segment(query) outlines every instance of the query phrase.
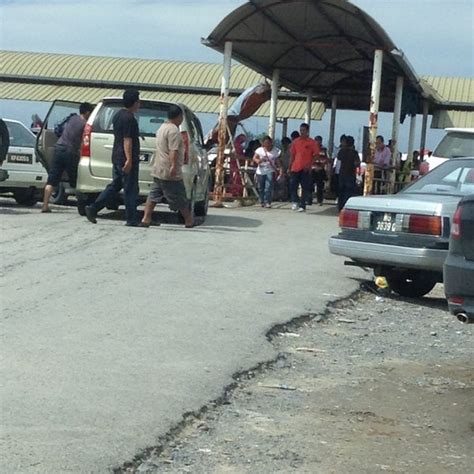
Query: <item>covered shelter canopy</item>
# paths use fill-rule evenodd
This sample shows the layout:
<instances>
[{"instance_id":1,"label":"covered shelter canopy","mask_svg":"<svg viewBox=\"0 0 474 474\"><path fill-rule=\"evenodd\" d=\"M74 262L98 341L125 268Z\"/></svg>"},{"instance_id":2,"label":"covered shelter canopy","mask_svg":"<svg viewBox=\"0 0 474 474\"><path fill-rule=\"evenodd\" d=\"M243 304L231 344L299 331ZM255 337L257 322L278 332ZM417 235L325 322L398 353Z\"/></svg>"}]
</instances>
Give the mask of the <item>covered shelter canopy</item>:
<instances>
[{"instance_id":1,"label":"covered shelter canopy","mask_svg":"<svg viewBox=\"0 0 474 474\"><path fill-rule=\"evenodd\" d=\"M373 70L374 50L384 50L382 84L380 106L381 111L393 111L396 79L399 75L405 79L405 87L419 97L433 99L430 89L425 89L403 53L396 46L381 26L361 9L344 0L250 0L224 18L203 43L223 53L226 41L232 42L232 54L233 58L268 77L272 77L273 70L278 69L280 84L291 90L306 93L311 90L314 99L329 103L332 96L337 96L339 109L368 110ZM421 104L416 104L417 111L422 112Z\"/></svg>"}]
</instances>

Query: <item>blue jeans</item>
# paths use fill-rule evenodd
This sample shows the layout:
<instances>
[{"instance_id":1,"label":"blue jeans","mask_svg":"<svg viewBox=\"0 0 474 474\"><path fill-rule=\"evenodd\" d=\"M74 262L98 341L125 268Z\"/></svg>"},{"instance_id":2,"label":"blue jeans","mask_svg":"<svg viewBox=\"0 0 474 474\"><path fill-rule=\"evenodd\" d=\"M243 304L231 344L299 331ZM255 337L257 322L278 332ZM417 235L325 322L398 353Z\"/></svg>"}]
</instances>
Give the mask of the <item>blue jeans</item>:
<instances>
[{"instance_id":1,"label":"blue jeans","mask_svg":"<svg viewBox=\"0 0 474 474\"><path fill-rule=\"evenodd\" d=\"M339 176L338 201L338 206L339 210L342 210L349 198L353 196L355 192L356 186L356 180L355 176L340 175Z\"/></svg>"},{"instance_id":2,"label":"blue jeans","mask_svg":"<svg viewBox=\"0 0 474 474\"><path fill-rule=\"evenodd\" d=\"M122 170L123 166L123 162L113 162L112 181L98 197L91 206L97 213L109 203L114 200L123 187L124 193L125 214L127 224L138 224L137 202L139 193L138 174L139 163L136 159L132 164L132 168L129 174L125 174Z\"/></svg>"},{"instance_id":3,"label":"blue jeans","mask_svg":"<svg viewBox=\"0 0 474 474\"><path fill-rule=\"evenodd\" d=\"M263 175L258 175L258 182L259 192L260 204L271 204L272 200L273 190L273 173L269 174Z\"/></svg>"},{"instance_id":4,"label":"blue jeans","mask_svg":"<svg viewBox=\"0 0 474 474\"><path fill-rule=\"evenodd\" d=\"M290 184L291 202L299 204L299 208L306 209L306 203L312 200L311 198L312 190L311 188L312 184L312 180L311 171L305 171L303 170L298 172L292 172L290 176ZM299 199L297 193L299 184L302 189L301 197Z\"/></svg>"}]
</instances>

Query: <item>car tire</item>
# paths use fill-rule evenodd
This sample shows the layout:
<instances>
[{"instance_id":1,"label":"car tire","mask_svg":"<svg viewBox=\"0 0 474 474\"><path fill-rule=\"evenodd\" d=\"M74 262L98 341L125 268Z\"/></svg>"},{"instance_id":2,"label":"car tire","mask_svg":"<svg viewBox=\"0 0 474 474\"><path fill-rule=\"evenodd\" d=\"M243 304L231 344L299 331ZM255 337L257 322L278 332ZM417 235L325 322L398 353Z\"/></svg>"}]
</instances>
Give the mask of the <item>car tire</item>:
<instances>
[{"instance_id":1,"label":"car tire","mask_svg":"<svg viewBox=\"0 0 474 474\"><path fill-rule=\"evenodd\" d=\"M201 201L195 203L194 210L196 216L201 217L206 217L208 212L209 204L209 189L208 190L205 199ZM210 179L207 186L209 187L210 183Z\"/></svg>"},{"instance_id":2,"label":"car tire","mask_svg":"<svg viewBox=\"0 0 474 474\"><path fill-rule=\"evenodd\" d=\"M67 204L68 196L64 186L61 182L54 190L50 197L49 202L51 204L59 205L63 205Z\"/></svg>"},{"instance_id":3,"label":"car tire","mask_svg":"<svg viewBox=\"0 0 474 474\"><path fill-rule=\"evenodd\" d=\"M404 297L419 298L429 293L434 287L438 281L437 277L427 272L417 271L401 271L399 272L393 272L389 275L387 275L387 280L390 288L399 295Z\"/></svg>"},{"instance_id":4,"label":"car tire","mask_svg":"<svg viewBox=\"0 0 474 474\"><path fill-rule=\"evenodd\" d=\"M30 207L35 205L37 202L37 193L35 188L28 188L24 189L20 189L16 190L13 194L16 201L19 205L26 206Z\"/></svg>"},{"instance_id":5,"label":"car tire","mask_svg":"<svg viewBox=\"0 0 474 474\"><path fill-rule=\"evenodd\" d=\"M85 208L94 202L97 196L96 194L91 194L77 193L76 196L77 204L77 208L79 215L84 216L86 216Z\"/></svg>"}]
</instances>

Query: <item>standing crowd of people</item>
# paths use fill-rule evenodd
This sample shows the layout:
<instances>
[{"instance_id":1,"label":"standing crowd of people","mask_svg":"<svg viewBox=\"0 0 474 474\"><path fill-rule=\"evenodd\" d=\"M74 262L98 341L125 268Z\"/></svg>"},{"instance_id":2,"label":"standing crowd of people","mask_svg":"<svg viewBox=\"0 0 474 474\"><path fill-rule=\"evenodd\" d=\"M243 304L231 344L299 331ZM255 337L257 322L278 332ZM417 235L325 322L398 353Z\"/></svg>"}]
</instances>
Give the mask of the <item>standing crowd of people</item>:
<instances>
[{"instance_id":1,"label":"standing crowd of people","mask_svg":"<svg viewBox=\"0 0 474 474\"><path fill-rule=\"evenodd\" d=\"M291 133L291 138L285 137L281 140L282 150L275 147L272 139L268 135L261 140L261 146L255 147L254 141L249 142L249 148L255 148L253 152L253 161L256 166L256 181L261 207L271 208L274 192L279 196L287 196L283 200L290 200L292 211L305 212L307 206L313 204L313 196L316 191L316 204L323 205L326 182L331 178L331 190L336 194L339 209L343 208L348 199L356 193L356 176L360 161L358 153L355 149L353 137L343 135L337 148L333 160L329 157L321 136L310 137L309 124L303 123L298 130ZM286 192L280 193L280 188L286 188Z\"/></svg>"},{"instance_id":2,"label":"standing crowd of people","mask_svg":"<svg viewBox=\"0 0 474 474\"><path fill-rule=\"evenodd\" d=\"M245 136L241 135L236 138L240 155L245 155L256 165L256 181L261 207L271 208L273 199L290 200L292 211L305 212L307 206L312 205L315 190L318 205L323 205L326 182L330 179L332 194L336 194L338 210L342 209L350 197L356 194L356 178L361 162L352 136L342 135L332 157L329 157L321 136L310 138L309 124L301 123L299 130L281 140L281 150L276 147L271 137L265 136L261 141L252 140L244 151ZM153 182L146 204L143 219L139 219L137 209L139 193L138 177L139 173L140 139L138 123L135 115L140 107L139 91L131 89L123 93L123 108L116 113L113 119L112 181L93 203L85 207L86 218L92 223L97 223L97 215L123 188L126 222L127 226L150 227L154 206L165 198L172 210L179 211L184 219L186 228L193 227L193 219L186 193L181 169L184 161L184 144L179 128L183 120L183 111L177 106L170 107L167 121L157 130L155 160L151 174ZM78 114L72 114L62 125L61 134L55 146L53 162L49 172L41 213L50 213L49 198L66 170L71 186L75 188L82 137L85 125L94 108L90 103L82 103ZM377 136L374 162L376 178L391 166L392 149L390 143L386 147L383 136ZM411 167L419 161L415 155L409 162Z\"/></svg>"}]
</instances>

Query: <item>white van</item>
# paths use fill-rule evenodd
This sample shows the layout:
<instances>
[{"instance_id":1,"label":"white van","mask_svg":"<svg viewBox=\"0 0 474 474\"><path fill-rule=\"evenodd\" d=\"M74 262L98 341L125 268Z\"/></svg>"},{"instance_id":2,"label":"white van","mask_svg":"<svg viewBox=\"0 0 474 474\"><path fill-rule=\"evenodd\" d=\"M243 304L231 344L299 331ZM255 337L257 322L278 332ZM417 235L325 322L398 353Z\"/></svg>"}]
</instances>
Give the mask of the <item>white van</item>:
<instances>
[{"instance_id":1,"label":"white van","mask_svg":"<svg viewBox=\"0 0 474 474\"><path fill-rule=\"evenodd\" d=\"M472 157L474 156L474 128L445 128L446 134L442 139L433 152L432 156L424 159L429 165L429 169L431 170L438 166L446 160L455 158Z\"/></svg>"}]
</instances>

